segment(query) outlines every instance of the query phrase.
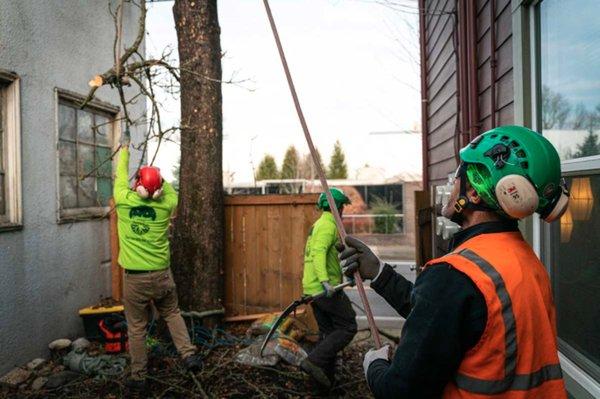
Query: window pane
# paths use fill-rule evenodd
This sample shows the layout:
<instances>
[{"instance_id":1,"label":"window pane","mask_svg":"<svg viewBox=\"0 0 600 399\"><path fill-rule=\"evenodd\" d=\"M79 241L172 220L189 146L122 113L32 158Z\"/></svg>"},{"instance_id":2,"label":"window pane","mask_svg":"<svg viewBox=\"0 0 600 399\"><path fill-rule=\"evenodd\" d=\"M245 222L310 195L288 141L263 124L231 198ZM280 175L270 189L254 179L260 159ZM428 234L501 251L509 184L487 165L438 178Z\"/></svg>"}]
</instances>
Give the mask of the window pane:
<instances>
[{"instance_id":1,"label":"window pane","mask_svg":"<svg viewBox=\"0 0 600 399\"><path fill-rule=\"evenodd\" d=\"M88 112L84 111L78 110L77 121L78 137L80 142L84 142L92 144L94 143L92 127L93 125L93 115Z\"/></svg>"},{"instance_id":2,"label":"window pane","mask_svg":"<svg viewBox=\"0 0 600 399\"><path fill-rule=\"evenodd\" d=\"M96 164L98 168L96 174L99 176L108 177L110 178L112 174L112 160L109 159L112 154L111 148L101 147L96 147Z\"/></svg>"},{"instance_id":3,"label":"window pane","mask_svg":"<svg viewBox=\"0 0 600 399\"><path fill-rule=\"evenodd\" d=\"M77 207L77 178L68 176L60 176L60 203L61 209L68 209Z\"/></svg>"},{"instance_id":4,"label":"window pane","mask_svg":"<svg viewBox=\"0 0 600 399\"><path fill-rule=\"evenodd\" d=\"M600 338L598 323L600 319L600 284L600 247L598 243L597 233L600 229L600 175L570 178L571 196L569 208L559 222L552 225L551 246L553 253L552 272L555 298L557 309L557 320L559 337L591 362L591 365L579 364L595 377L600 378Z\"/></svg>"},{"instance_id":5,"label":"window pane","mask_svg":"<svg viewBox=\"0 0 600 399\"><path fill-rule=\"evenodd\" d=\"M95 178L89 177L81 181L80 179L78 182L78 208L87 207L91 207L98 206L96 193L95 186Z\"/></svg>"},{"instance_id":6,"label":"window pane","mask_svg":"<svg viewBox=\"0 0 600 399\"><path fill-rule=\"evenodd\" d=\"M78 152L77 156L78 162L78 173L80 178L90 173L94 168L94 146L89 145L79 144L77 147Z\"/></svg>"},{"instance_id":7,"label":"window pane","mask_svg":"<svg viewBox=\"0 0 600 399\"><path fill-rule=\"evenodd\" d=\"M600 18L598 18L598 0L544 0L541 4L541 60L542 82L542 132L557 148L562 160L600 154L600 67Z\"/></svg>"},{"instance_id":8,"label":"window pane","mask_svg":"<svg viewBox=\"0 0 600 399\"><path fill-rule=\"evenodd\" d=\"M76 111L74 108L67 106L63 104L59 104L59 136L61 139L76 140L76 123L75 119Z\"/></svg>"},{"instance_id":9,"label":"window pane","mask_svg":"<svg viewBox=\"0 0 600 399\"><path fill-rule=\"evenodd\" d=\"M76 145L73 143L63 141L59 141L59 157L60 175L66 175L75 176L77 175L76 166Z\"/></svg>"},{"instance_id":10,"label":"window pane","mask_svg":"<svg viewBox=\"0 0 600 399\"><path fill-rule=\"evenodd\" d=\"M95 115L96 131L96 144L108 146L112 146L112 125L107 117L100 115Z\"/></svg>"},{"instance_id":11,"label":"window pane","mask_svg":"<svg viewBox=\"0 0 600 399\"><path fill-rule=\"evenodd\" d=\"M112 180L109 178L97 178L97 186L98 200L102 206L108 206L108 201L112 194Z\"/></svg>"}]
</instances>

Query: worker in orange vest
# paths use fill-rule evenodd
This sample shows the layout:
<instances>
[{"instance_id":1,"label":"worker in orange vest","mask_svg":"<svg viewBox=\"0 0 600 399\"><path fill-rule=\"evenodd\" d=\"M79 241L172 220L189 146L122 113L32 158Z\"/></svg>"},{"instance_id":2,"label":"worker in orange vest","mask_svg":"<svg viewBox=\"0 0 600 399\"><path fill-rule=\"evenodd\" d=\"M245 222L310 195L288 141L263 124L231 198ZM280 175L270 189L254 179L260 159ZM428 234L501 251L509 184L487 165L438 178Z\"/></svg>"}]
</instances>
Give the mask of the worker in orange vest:
<instances>
[{"instance_id":1,"label":"worker in orange vest","mask_svg":"<svg viewBox=\"0 0 600 399\"><path fill-rule=\"evenodd\" d=\"M560 160L555 148L541 135L524 127L504 126L488 131L475 139L460 152L460 161L449 202L442 210L442 215L458 223L463 228L453 237L449 254L428 262L414 285L378 259L364 243L350 236L346 239L346 247L339 255L346 273L351 274L358 270L363 278L371 280L371 287L382 296L406 319L399 345L392 358L389 346L371 350L365 356L363 366L370 389L377 398L418 398L425 397L462 398L567 398L558 357L555 312L549 276L544 266L519 232L517 221L536 212L547 222L559 219L568 206L568 193L561 179Z\"/></svg>"}]
</instances>

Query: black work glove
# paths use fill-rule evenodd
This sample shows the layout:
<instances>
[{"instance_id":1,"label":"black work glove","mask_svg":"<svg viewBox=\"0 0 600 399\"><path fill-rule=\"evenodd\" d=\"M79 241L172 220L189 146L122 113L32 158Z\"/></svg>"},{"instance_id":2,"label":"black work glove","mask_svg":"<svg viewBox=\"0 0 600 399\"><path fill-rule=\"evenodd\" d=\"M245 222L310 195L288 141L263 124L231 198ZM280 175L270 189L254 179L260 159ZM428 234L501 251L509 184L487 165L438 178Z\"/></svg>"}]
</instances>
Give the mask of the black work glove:
<instances>
[{"instance_id":1,"label":"black work glove","mask_svg":"<svg viewBox=\"0 0 600 399\"><path fill-rule=\"evenodd\" d=\"M342 270L345 275L351 278L357 270L363 279L367 279L371 280L376 277L379 273L382 263L378 257L373 253L367 245L358 239L352 236L347 236L345 241L346 245L337 244L339 253L338 257L341 263Z\"/></svg>"}]
</instances>

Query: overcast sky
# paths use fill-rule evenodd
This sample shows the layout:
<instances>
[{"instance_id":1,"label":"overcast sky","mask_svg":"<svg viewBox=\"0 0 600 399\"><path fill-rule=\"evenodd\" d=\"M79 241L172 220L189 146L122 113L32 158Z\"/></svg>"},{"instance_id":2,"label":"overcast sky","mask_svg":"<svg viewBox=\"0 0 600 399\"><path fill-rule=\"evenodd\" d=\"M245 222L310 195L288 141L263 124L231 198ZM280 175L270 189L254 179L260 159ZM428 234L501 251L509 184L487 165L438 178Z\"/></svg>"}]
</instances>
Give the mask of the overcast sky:
<instances>
[{"instance_id":1,"label":"overcast sky","mask_svg":"<svg viewBox=\"0 0 600 399\"><path fill-rule=\"evenodd\" d=\"M412 129L419 126L420 119L417 14L407 7L407 12L398 12L370 1L352 0L271 0L271 5L309 127L316 145L327 163L335 141L339 138L346 154L352 178L356 169L366 164L384 168L388 177L407 169L413 170L420 168L420 152L418 140L410 140L410 147L400 148L407 141L398 135L369 135L370 132ZM224 151L223 169L234 173L235 182L252 182L252 161L256 167L266 153L272 154L280 164L287 146L294 144L301 153L308 152L289 92L261 0L220 0L219 7L224 80L231 78L245 81L237 85L223 85ZM150 4L148 18L147 53L157 55L168 47L176 49L176 36L172 13L172 2ZM172 164L178 159L178 147L166 144L159 153L158 164L168 180L171 176ZM175 100L165 101L166 112L171 123L177 123L179 107Z\"/></svg>"}]
</instances>

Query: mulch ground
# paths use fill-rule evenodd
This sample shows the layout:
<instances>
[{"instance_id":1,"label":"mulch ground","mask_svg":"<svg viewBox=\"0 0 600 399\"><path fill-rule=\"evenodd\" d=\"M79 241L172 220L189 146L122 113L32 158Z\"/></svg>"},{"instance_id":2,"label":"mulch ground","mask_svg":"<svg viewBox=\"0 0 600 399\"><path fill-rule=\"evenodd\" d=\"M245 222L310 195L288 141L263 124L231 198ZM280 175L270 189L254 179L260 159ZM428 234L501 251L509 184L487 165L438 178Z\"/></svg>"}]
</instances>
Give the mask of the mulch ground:
<instances>
[{"instance_id":1,"label":"mulch ground","mask_svg":"<svg viewBox=\"0 0 600 399\"><path fill-rule=\"evenodd\" d=\"M334 387L328 391L323 391L301 371L295 367L281 362L273 367L253 367L241 365L234 361L235 354L246 346L247 340L244 334L246 326L240 325L231 325L219 334L213 333L212 337L198 338L198 331L194 340L199 346L204 356L204 367L196 374L186 373L183 369L170 344L159 345L150 357L147 389L143 392L132 392L125 387L126 375L107 378L90 377L84 375L54 390L43 389L34 392L29 385L24 384L18 389L0 391L0 396L11 398L104 398L108 399L125 398L316 398L367 398L372 397L366 384L362 367L363 355L373 344L363 333L362 338L358 338L341 354L342 362L337 371Z\"/></svg>"}]
</instances>

